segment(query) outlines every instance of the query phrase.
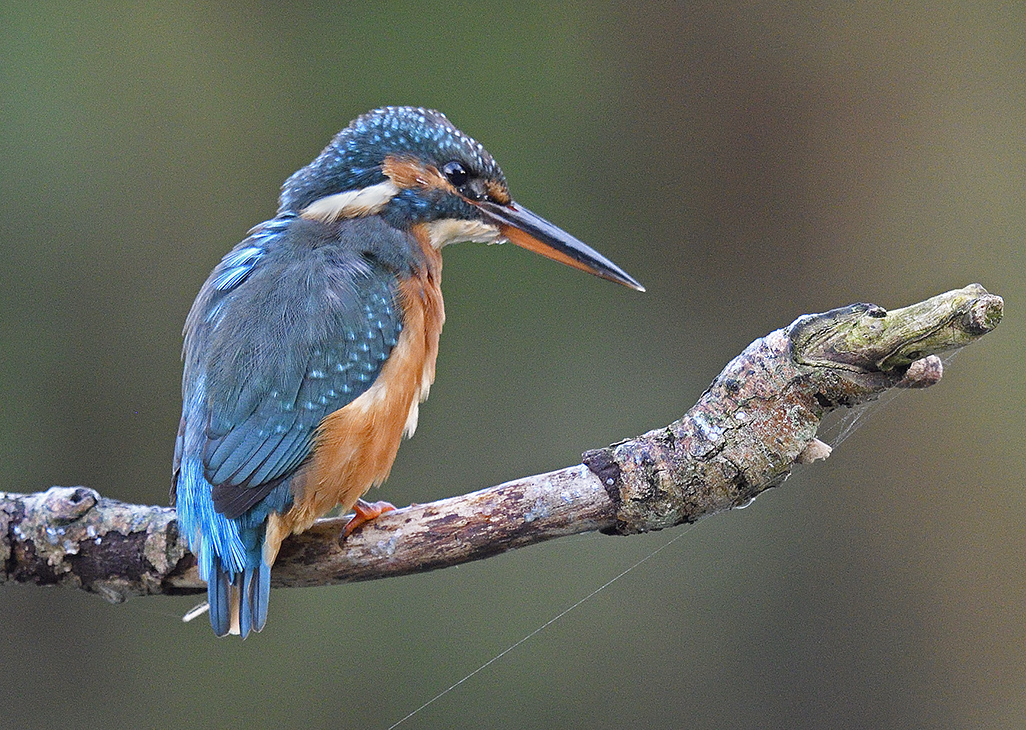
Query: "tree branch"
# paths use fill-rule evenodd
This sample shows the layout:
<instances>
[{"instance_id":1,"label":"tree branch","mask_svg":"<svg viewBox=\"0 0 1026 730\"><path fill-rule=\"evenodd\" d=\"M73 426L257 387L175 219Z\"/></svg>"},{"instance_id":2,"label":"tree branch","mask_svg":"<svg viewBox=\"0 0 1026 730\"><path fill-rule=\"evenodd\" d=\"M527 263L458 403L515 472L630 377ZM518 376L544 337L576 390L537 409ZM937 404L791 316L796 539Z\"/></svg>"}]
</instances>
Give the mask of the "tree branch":
<instances>
[{"instance_id":1,"label":"tree branch","mask_svg":"<svg viewBox=\"0 0 1026 730\"><path fill-rule=\"evenodd\" d=\"M455 565L557 537L594 530L612 534L632 534L671 527L747 503L787 478L793 465L827 457L831 449L814 437L823 417L832 410L871 401L887 389L928 387L939 381L943 370L937 354L964 346L990 332L1002 318L1003 301L975 284L890 313L875 305L857 304L816 315L807 315L751 344L721 372L698 402L680 420L636 438L585 453L582 464L423 505L414 505L380 516L340 544L339 535L346 518L326 519L284 543L274 568L272 584L277 587L324 585L402 575ZM132 505L105 498L85 487L54 487L46 492L26 495L0 492L0 581L70 586L94 592L116 603L134 595L199 593L205 590L170 508Z\"/></svg>"}]
</instances>

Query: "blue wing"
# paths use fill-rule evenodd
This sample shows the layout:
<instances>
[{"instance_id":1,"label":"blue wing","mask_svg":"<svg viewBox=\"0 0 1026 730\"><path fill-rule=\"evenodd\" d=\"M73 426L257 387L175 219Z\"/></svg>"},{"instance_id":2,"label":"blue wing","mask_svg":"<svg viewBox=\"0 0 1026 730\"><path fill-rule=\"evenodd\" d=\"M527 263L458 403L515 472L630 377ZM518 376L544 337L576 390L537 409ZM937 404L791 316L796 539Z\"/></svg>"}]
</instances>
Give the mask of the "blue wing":
<instances>
[{"instance_id":1,"label":"blue wing","mask_svg":"<svg viewBox=\"0 0 1026 730\"><path fill-rule=\"evenodd\" d=\"M212 625L219 636L228 633L236 607L242 636L265 624L271 567L261 556L268 511L284 512L292 502L288 479L310 453L315 430L324 416L348 404L371 386L398 340L402 327L402 312L397 297L397 281L415 266L411 237L374 217L344 221L333 228L285 214L256 228L218 264L199 293L185 325L183 411L176 445L171 504L176 504L181 529L199 560L200 577L207 581Z\"/></svg>"},{"instance_id":2,"label":"blue wing","mask_svg":"<svg viewBox=\"0 0 1026 730\"><path fill-rule=\"evenodd\" d=\"M290 216L275 219L253 230L212 272L191 313L186 327L184 397L187 413L182 417L204 427L200 446L205 479L211 486L215 510L229 518L238 517L266 496L308 456L317 424L328 414L348 404L371 386L398 339L402 324L396 293L397 272L392 262L377 259L366 242L400 234L375 219L351 222L344 234L326 238L324 226ZM196 399L195 389L202 389L203 397Z\"/></svg>"}]
</instances>

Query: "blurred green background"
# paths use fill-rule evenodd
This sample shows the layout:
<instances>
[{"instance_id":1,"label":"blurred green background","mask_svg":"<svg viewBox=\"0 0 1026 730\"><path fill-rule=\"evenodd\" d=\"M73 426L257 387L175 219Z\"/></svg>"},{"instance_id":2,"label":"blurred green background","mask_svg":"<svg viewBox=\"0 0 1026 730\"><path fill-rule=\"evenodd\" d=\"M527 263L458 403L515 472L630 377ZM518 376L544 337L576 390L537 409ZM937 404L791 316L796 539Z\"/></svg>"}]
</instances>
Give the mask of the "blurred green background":
<instances>
[{"instance_id":1,"label":"blurred green background","mask_svg":"<svg viewBox=\"0 0 1026 730\"><path fill-rule=\"evenodd\" d=\"M0 489L27 492L80 483L122 500L165 504L180 403L180 330L191 301L211 267L251 226L274 215L278 186L357 114L385 103L438 107L500 160L516 198L610 256L649 287L643 296L514 249L467 245L446 249L446 324L435 388L379 499L420 502L575 463L583 451L666 424L687 409L724 364L752 340L804 314L862 300L894 308L976 280L1007 299L1007 317L996 332L952 361L940 386L877 406L829 461L803 470L749 509L713 518L407 722L403 728L725 728L1019 728L1026 713L1026 607L1023 392L1026 201L1026 11L1021 3L751 3L627 4L282 3L7 3L0 10L0 214L2 218ZM627 540L586 534L438 573L368 584L274 593L268 630L244 642L214 639L205 621L179 622L194 599L137 599L116 607L86 594L21 586L0 588L0 727L387 727L677 534L672 531Z\"/></svg>"}]
</instances>

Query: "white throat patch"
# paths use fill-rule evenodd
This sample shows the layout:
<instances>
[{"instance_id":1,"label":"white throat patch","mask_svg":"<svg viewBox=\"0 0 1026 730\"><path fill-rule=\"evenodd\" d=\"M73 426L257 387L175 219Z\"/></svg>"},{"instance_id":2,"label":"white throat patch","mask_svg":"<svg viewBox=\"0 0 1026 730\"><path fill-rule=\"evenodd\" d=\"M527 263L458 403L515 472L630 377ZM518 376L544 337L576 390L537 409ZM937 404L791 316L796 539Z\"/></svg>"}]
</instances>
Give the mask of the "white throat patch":
<instances>
[{"instance_id":1,"label":"white throat patch","mask_svg":"<svg viewBox=\"0 0 1026 730\"><path fill-rule=\"evenodd\" d=\"M439 219L426 224L431 244L435 249L440 249L447 244L461 242L498 243L503 240L497 227L480 221L476 221L457 219Z\"/></svg>"}]
</instances>

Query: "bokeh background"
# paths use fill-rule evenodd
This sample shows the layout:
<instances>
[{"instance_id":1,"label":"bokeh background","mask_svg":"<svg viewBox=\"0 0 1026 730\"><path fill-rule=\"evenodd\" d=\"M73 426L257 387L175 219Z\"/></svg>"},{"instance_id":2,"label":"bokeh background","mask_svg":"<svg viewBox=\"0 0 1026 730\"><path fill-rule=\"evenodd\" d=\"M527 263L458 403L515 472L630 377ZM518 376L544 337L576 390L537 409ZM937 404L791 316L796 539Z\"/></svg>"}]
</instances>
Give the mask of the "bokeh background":
<instances>
[{"instance_id":1,"label":"bokeh background","mask_svg":"<svg viewBox=\"0 0 1026 730\"><path fill-rule=\"evenodd\" d=\"M830 460L806 469L747 509L705 520L663 551L402 725L411 728L762 728L1015 728L1026 718L1026 605L1023 392L1026 202L1026 11L1020 3L581 3L103 3L5 2L0 10L0 390L0 489L27 492L80 483L129 502L165 503L180 402L180 331L191 301L212 266L253 225L273 215L279 185L356 114L387 103L441 108L501 161L516 198L609 255L649 287L639 295L506 246L446 249L447 322L433 394L379 498L422 502L578 462L580 452L666 424L690 406L726 361L754 339L802 314L863 300L894 308L976 280L1007 299L1007 316L998 331L951 361L941 385L872 408ZM87 594L20 586L0 588L0 727L387 727L679 533L629 538L582 535L434 574L351 586L275 592L267 631L245 642L213 639L205 621L179 622L194 599L142 598L115 607Z\"/></svg>"}]
</instances>

